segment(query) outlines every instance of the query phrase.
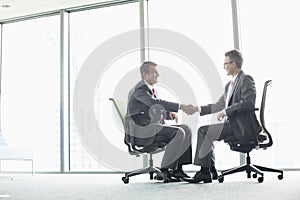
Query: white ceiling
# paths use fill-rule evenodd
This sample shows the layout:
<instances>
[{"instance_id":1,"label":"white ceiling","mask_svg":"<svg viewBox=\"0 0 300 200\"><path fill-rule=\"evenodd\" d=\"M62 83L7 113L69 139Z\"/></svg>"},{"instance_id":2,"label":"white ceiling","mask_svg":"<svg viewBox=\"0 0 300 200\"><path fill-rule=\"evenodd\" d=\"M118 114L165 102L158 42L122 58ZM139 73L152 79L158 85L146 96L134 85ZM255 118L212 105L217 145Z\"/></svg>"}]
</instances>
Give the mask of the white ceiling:
<instances>
[{"instance_id":1,"label":"white ceiling","mask_svg":"<svg viewBox=\"0 0 300 200\"><path fill-rule=\"evenodd\" d=\"M85 5L103 2L110 1L112 0L0 0L0 20L8 19L16 17L22 16L39 13L55 10L66 8L68 8ZM3 5L10 5L10 7L8 8L3 8Z\"/></svg>"}]
</instances>

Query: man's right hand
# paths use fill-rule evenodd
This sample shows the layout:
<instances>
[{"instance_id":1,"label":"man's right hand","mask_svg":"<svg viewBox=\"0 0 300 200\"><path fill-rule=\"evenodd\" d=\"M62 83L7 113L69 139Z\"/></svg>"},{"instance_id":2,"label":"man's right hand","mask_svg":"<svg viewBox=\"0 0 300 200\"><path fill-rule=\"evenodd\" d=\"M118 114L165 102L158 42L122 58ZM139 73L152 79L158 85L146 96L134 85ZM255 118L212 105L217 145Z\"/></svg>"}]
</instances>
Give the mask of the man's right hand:
<instances>
[{"instance_id":1,"label":"man's right hand","mask_svg":"<svg viewBox=\"0 0 300 200\"><path fill-rule=\"evenodd\" d=\"M196 106L194 106L190 104L188 105L184 104L180 104L180 109L184 112L189 115L191 115L198 111L198 107Z\"/></svg>"}]
</instances>

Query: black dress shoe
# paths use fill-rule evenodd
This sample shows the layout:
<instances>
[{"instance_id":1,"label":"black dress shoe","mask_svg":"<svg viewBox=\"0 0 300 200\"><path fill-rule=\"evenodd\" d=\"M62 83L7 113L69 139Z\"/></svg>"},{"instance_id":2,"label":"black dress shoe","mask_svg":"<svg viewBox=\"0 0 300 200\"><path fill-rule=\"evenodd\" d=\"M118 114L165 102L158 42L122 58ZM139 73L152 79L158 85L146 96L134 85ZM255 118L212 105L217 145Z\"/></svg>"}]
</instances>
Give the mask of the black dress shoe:
<instances>
[{"instance_id":1,"label":"black dress shoe","mask_svg":"<svg viewBox=\"0 0 300 200\"><path fill-rule=\"evenodd\" d=\"M193 178L183 178L183 180L188 182L191 183L198 183L203 181L204 183L208 183L212 182L212 178L210 173L206 174L205 174L200 171L198 171Z\"/></svg>"},{"instance_id":2,"label":"black dress shoe","mask_svg":"<svg viewBox=\"0 0 300 200\"><path fill-rule=\"evenodd\" d=\"M218 173L216 169L217 168L210 168L210 171L212 175L212 179L215 180L219 179L218 178Z\"/></svg>"},{"instance_id":3,"label":"black dress shoe","mask_svg":"<svg viewBox=\"0 0 300 200\"><path fill-rule=\"evenodd\" d=\"M164 174L159 174L154 178L158 180L163 180L165 183L170 182L180 182L181 180L180 178L176 177L173 176L169 169L163 168L162 167L161 172Z\"/></svg>"},{"instance_id":4,"label":"black dress shoe","mask_svg":"<svg viewBox=\"0 0 300 200\"><path fill-rule=\"evenodd\" d=\"M176 177L171 176L167 176L164 181L165 183L170 182L181 182L181 179Z\"/></svg>"},{"instance_id":5,"label":"black dress shoe","mask_svg":"<svg viewBox=\"0 0 300 200\"><path fill-rule=\"evenodd\" d=\"M158 175L154 176L154 179L159 180L164 180L164 174L156 174Z\"/></svg>"},{"instance_id":6,"label":"black dress shoe","mask_svg":"<svg viewBox=\"0 0 300 200\"><path fill-rule=\"evenodd\" d=\"M182 178L190 178L190 176L189 176L182 170L176 170L172 173L173 177L184 179Z\"/></svg>"}]
</instances>

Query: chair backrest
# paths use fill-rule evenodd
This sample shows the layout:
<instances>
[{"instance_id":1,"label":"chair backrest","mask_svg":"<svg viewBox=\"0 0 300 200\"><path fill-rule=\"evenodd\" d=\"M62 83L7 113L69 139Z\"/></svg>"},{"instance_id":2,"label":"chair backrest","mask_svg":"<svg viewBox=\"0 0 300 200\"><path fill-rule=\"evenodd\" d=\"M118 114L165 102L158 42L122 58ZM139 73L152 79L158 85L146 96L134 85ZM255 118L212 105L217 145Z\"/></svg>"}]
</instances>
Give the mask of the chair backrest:
<instances>
[{"instance_id":1,"label":"chair backrest","mask_svg":"<svg viewBox=\"0 0 300 200\"><path fill-rule=\"evenodd\" d=\"M272 82L271 80L267 80L264 84L260 109L260 121L263 134L258 134L258 136L257 141L239 141L233 136L229 136L224 139L224 142L228 143L230 146L231 150L246 153L250 152L252 149L257 148L261 148L265 149L268 147L272 146L273 142L271 134L268 131L266 127L265 122L264 115L266 98L267 92L267 88ZM256 111L259 108L255 108ZM269 141L266 144L265 141Z\"/></svg>"},{"instance_id":2,"label":"chair backrest","mask_svg":"<svg viewBox=\"0 0 300 200\"><path fill-rule=\"evenodd\" d=\"M144 153L148 153L153 154L158 153L165 150L165 145L167 144L163 142L161 143L156 143L158 144L142 147L137 147L134 143L135 137L128 134L126 134L125 129L125 114L123 114L121 109L114 98L109 98L113 103L113 105L117 112L119 118L121 119L124 130L124 134L125 134L124 139L124 143L127 145L129 154L137 156L137 157Z\"/></svg>"},{"instance_id":3,"label":"chair backrest","mask_svg":"<svg viewBox=\"0 0 300 200\"><path fill-rule=\"evenodd\" d=\"M114 107L117 112L118 116L121 120L123 127L125 136L124 137L124 143L127 145L129 154L138 156L142 153L138 151L137 151L134 146L130 143L130 139L127 138L129 137L125 132L125 114L123 114L115 99L113 98L109 98L110 101L112 101Z\"/></svg>"},{"instance_id":4,"label":"chair backrest","mask_svg":"<svg viewBox=\"0 0 300 200\"><path fill-rule=\"evenodd\" d=\"M119 117L120 118L123 125L123 129L125 126L125 120L124 117L125 119L124 115L125 116L123 112L121 112L120 108L117 104L115 100L116 99L110 98L108 99L111 100L114 106L114 107L116 110Z\"/></svg>"},{"instance_id":5,"label":"chair backrest","mask_svg":"<svg viewBox=\"0 0 300 200\"><path fill-rule=\"evenodd\" d=\"M259 144L259 148L265 148L269 147L273 145L273 142L271 134L268 131L265 124L264 114L265 108L266 96L267 92L267 88L272 82L272 80L267 80L264 84L263 92L262 97L260 111L260 121L262 128L263 133L266 134L268 142L266 143L261 143Z\"/></svg>"}]
</instances>

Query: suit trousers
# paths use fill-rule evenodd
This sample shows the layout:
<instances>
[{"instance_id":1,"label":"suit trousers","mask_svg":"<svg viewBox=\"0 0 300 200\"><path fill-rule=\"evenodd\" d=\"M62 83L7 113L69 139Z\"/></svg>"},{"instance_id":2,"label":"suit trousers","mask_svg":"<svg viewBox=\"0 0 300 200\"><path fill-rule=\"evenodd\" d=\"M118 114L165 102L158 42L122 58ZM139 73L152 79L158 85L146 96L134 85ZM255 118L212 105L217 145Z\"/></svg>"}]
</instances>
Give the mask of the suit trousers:
<instances>
[{"instance_id":1,"label":"suit trousers","mask_svg":"<svg viewBox=\"0 0 300 200\"><path fill-rule=\"evenodd\" d=\"M224 138L233 134L232 130L228 121L224 122L226 123L215 124L203 126L198 129L197 147L196 150L194 161L194 165L198 165L204 167L214 167L215 165L215 161L214 146L213 142L223 140Z\"/></svg>"},{"instance_id":2,"label":"suit trousers","mask_svg":"<svg viewBox=\"0 0 300 200\"><path fill-rule=\"evenodd\" d=\"M167 143L165 152L162 160L161 167L164 168L177 169L178 165L190 164L192 163L192 159L191 136L191 132L190 128L186 125L182 124L184 125L161 125L163 126L162 130L158 133L156 135L153 144L154 146L156 143L160 143L162 142Z\"/></svg>"}]
</instances>

